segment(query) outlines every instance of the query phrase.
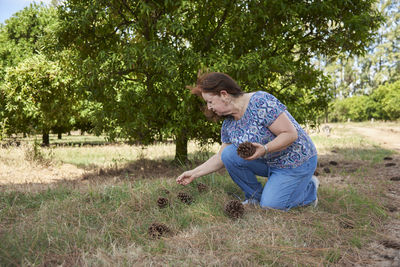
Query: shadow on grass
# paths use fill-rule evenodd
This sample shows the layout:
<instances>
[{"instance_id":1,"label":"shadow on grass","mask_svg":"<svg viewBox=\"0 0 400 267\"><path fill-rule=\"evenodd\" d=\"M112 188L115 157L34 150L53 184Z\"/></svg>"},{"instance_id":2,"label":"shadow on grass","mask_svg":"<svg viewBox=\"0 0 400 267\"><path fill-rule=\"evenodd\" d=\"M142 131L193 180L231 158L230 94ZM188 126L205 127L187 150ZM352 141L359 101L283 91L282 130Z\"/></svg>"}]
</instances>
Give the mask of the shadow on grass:
<instances>
[{"instance_id":1,"label":"shadow on grass","mask_svg":"<svg viewBox=\"0 0 400 267\"><path fill-rule=\"evenodd\" d=\"M141 159L129 162L121 167L98 168L88 171L82 175L82 180L86 180L105 179L112 177L117 177L121 179L127 180L146 179L173 178L177 178L183 172L194 168L203 163L205 160L196 159L189 161L185 163L178 162L171 160L160 160Z\"/></svg>"},{"instance_id":2,"label":"shadow on grass","mask_svg":"<svg viewBox=\"0 0 400 267\"><path fill-rule=\"evenodd\" d=\"M181 165L173 161L161 160L157 160L142 159L130 162L121 167L97 168L93 170L88 171L82 176L82 180L106 179L110 177L117 177L128 180L135 179L147 179L168 178L177 177L181 173L191 167ZM190 164L194 166L194 163Z\"/></svg>"},{"instance_id":3,"label":"shadow on grass","mask_svg":"<svg viewBox=\"0 0 400 267\"><path fill-rule=\"evenodd\" d=\"M163 159L159 160L141 159L135 161L131 161L123 165L117 165L114 167L101 168L97 166L76 166L86 170L83 174L72 180L68 179L51 182L52 186L73 183L74 187L79 185L83 181L91 182L114 181L131 181L141 179L175 179L183 172L194 168L206 161L210 157L212 153L201 152L189 155L191 161L184 163L178 163L172 160ZM400 165L400 157L396 152L378 147L372 147L370 148L334 148L329 152L319 156L316 174L323 177L325 176L327 180L336 182L345 185L348 180L342 175L362 172L374 166L375 169L380 168L385 171L391 168L396 168ZM44 188L48 187L49 183L38 184L34 183L20 185L25 188L36 185ZM393 164L393 167L388 167L384 166L389 162ZM7 187L10 185L0 185L0 190ZM225 175L226 171L222 169L219 174ZM391 160L385 160L385 158L391 158Z\"/></svg>"},{"instance_id":4,"label":"shadow on grass","mask_svg":"<svg viewBox=\"0 0 400 267\"><path fill-rule=\"evenodd\" d=\"M196 159L183 163L167 160L156 160L142 159L130 162L121 167L97 168L87 172L82 176L82 180L91 180L100 178L115 177L117 176L122 179L146 179L169 178L175 178L183 172L192 169L206 161L208 157L204 155L199 156L190 155ZM392 151L380 148L373 148L369 149L338 149L332 150L331 154L325 155L320 155L318 163L317 172L325 173L329 167L329 172L338 173L338 172L353 173L365 167L369 167L373 163L383 162L385 157L392 155ZM224 171L219 172L224 174Z\"/></svg>"}]
</instances>

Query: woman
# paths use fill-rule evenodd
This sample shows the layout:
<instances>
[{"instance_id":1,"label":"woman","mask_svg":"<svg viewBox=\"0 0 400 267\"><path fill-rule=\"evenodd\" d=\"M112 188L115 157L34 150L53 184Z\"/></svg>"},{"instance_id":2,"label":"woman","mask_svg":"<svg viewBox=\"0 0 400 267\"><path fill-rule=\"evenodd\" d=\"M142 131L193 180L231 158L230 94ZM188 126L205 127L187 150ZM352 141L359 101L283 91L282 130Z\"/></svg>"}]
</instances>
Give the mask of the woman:
<instances>
[{"instance_id":1,"label":"woman","mask_svg":"<svg viewBox=\"0 0 400 267\"><path fill-rule=\"evenodd\" d=\"M312 204L316 207L317 201L317 191L319 182L313 174L317 164L317 151L311 139L286 109L284 105L272 95L262 91L245 94L232 78L225 74L212 72L204 75L198 79L196 87L192 88L192 92L201 96L207 102L207 108L217 115L225 118L222 126L221 135L222 145L218 153L196 168L185 172L176 179L177 183L187 185L197 178L214 172L225 166L232 179L244 192L246 200L242 204L260 204L260 207L284 210L288 210L294 207ZM256 148L255 154L245 159L241 158L237 153L238 145L247 141L251 142ZM258 182L256 175L268 177L268 181L264 187Z\"/></svg>"}]
</instances>

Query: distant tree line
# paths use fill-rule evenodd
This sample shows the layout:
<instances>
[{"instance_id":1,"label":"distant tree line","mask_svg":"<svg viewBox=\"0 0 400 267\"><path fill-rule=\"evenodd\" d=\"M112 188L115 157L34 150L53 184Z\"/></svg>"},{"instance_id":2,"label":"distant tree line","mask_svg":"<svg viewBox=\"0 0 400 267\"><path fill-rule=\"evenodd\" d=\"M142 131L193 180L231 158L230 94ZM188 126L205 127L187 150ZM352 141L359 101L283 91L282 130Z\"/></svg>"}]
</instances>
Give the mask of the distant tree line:
<instances>
[{"instance_id":1,"label":"distant tree line","mask_svg":"<svg viewBox=\"0 0 400 267\"><path fill-rule=\"evenodd\" d=\"M390 121L398 120L400 117L400 80L393 83L387 83L380 86L368 95L358 95L342 99L336 99L331 103L329 115L329 121L334 122L342 122L350 120L353 121L364 121L372 119Z\"/></svg>"},{"instance_id":2,"label":"distant tree line","mask_svg":"<svg viewBox=\"0 0 400 267\"><path fill-rule=\"evenodd\" d=\"M176 160L187 159L187 145L189 140L196 140L203 143L219 141L219 124L207 121L199 110L204 107L204 103L190 94L185 87L195 83L199 70L226 72L239 82L245 91L265 90L275 95L284 103L299 122L313 124L324 114L335 93L330 86L329 76L315 62L316 57L331 62L345 54L359 56L365 53L384 19L374 0L330 1L251 0L241 1L201 0L127 1L123 0L97 1L65 0L56 5L48 6L34 4L17 13L0 26L0 128L4 134L23 133L41 133L47 145L49 132L62 133L75 129L106 135L111 139L120 138L145 144L158 140L173 139L176 143Z\"/></svg>"},{"instance_id":3,"label":"distant tree line","mask_svg":"<svg viewBox=\"0 0 400 267\"><path fill-rule=\"evenodd\" d=\"M320 61L321 67L331 78L330 86L334 96L334 99L327 110L326 120L340 122L349 120L354 121L361 121L373 119L382 120L398 120L400 117L400 83L400 0L382 0L377 3L377 8L385 18L384 23L377 32L375 40L366 50L366 53L358 56L347 53L340 55L335 61L323 60Z\"/></svg>"}]
</instances>

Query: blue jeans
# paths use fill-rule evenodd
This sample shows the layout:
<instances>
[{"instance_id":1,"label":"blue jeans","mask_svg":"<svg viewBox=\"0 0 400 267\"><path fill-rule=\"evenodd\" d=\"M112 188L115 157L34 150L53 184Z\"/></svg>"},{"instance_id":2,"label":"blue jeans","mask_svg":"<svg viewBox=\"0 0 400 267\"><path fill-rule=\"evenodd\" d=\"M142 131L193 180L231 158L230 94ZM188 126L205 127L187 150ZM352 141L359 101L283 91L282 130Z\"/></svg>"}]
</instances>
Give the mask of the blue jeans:
<instances>
[{"instance_id":1,"label":"blue jeans","mask_svg":"<svg viewBox=\"0 0 400 267\"><path fill-rule=\"evenodd\" d=\"M288 210L294 207L308 205L317 199L317 189L314 183L311 179L315 171L317 164L317 156L314 156L298 167L285 169L268 166L266 159L262 158L250 161L245 160L237 155L236 147L233 145L229 145L222 152L221 158L225 166L233 181L244 191L246 199L255 199L259 201L261 207L284 210ZM261 182L258 182L256 175L269 178L263 189Z\"/></svg>"}]
</instances>

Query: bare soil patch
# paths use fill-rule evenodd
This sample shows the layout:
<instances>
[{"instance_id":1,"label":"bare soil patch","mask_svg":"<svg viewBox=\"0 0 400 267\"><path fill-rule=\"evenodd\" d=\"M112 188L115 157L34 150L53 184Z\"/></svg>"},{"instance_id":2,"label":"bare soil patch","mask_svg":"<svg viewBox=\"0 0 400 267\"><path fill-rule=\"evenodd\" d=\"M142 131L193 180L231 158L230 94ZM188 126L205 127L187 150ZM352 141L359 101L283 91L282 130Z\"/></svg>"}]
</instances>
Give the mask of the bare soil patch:
<instances>
[{"instance_id":1,"label":"bare soil patch","mask_svg":"<svg viewBox=\"0 0 400 267\"><path fill-rule=\"evenodd\" d=\"M75 166L71 164L56 164L45 166L39 164L31 163L32 164L17 165L11 164L11 165L0 163L0 185L21 184L30 184L34 183L47 184L68 180L76 180L81 178L85 170L80 169Z\"/></svg>"},{"instance_id":2,"label":"bare soil patch","mask_svg":"<svg viewBox=\"0 0 400 267\"><path fill-rule=\"evenodd\" d=\"M393 155L393 162L397 163L397 166L389 167L384 167L384 163L381 163L379 167L371 171L371 175L375 176L378 182L380 181L385 182L389 181L389 182L384 193L385 194L384 198L386 203L385 205L389 219L378 233L379 238L373 241L366 247L362 249L361 255L363 255L357 266L377 266L381 267L390 266L400 266L400 211L398 207L400 207L400 181L394 180L392 178L399 174L400 154Z\"/></svg>"},{"instance_id":3,"label":"bare soil patch","mask_svg":"<svg viewBox=\"0 0 400 267\"><path fill-rule=\"evenodd\" d=\"M337 151L332 151L326 155L320 155L319 162L317 168L316 173L321 181L321 186L334 186L338 188L349 186L350 175L357 175L362 180L365 176L373 178L374 183L363 185L368 190L374 190L374 188L383 188L384 194L383 200L389 218L381 228L377 232L378 238L372 241L366 246L360 249L358 256L353 259L351 266L375 266L379 267L392 266L400 266L400 182L398 178L400 171L400 135L400 126L393 125L389 126L382 125L371 127L363 127L351 124L343 124L339 126L349 130L349 134L354 133L360 135L384 148L389 149L396 152L392 156L383 158L381 163L370 166L365 166L365 161L349 160L344 161L336 156ZM351 222L342 222L341 227L351 227ZM367 181L372 179L364 179Z\"/></svg>"},{"instance_id":4,"label":"bare soil patch","mask_svg":"<svg viewBox=\"0 0 400 267\"><path fill-rule=\"evenodd\" d=\"M392 266L400 266L400 182L398 178L399 173L400 155L396 153L392 155L390 160L384 160L372 166L367 166L360 161L343 161L337 160L337 165L328 164L333 155L321 155L317 169L322 187L327 186L334 186L337 188L344 188L351 184L351 175L355 175L361 179L366 181L366 184L362 185L364 191L370 191L376 194L375 190L382 190L384 196L380 199L383 201L389 219L383 225L379 227L376 233L378 237L367 245L360 249L358 256L353 259L352 266L375 266L379 267ZM352 221L340 221L341 228L352 229ZM322 168L330 168L330 173L324 172ZM388 166L388 162L393 163ZM358 188L361 185L357 184Z\"/></svg>"},{"instance_id":5,"label":"bare soil patch","mask_svg":"<svg viewBox=\"0 0 400 267\"><path fill-rule=\"evenodd\" d=\"M400 152L400 127L394 127L396 126L388 127L379 127L375 128L354 126L346 126L346 127L367 138L377 143L382 147Z\"/></svg>"}]
</instances>

